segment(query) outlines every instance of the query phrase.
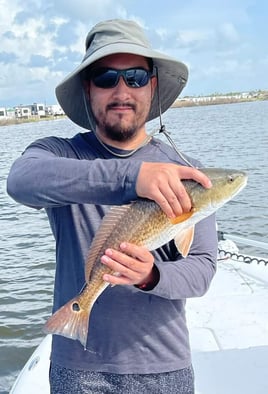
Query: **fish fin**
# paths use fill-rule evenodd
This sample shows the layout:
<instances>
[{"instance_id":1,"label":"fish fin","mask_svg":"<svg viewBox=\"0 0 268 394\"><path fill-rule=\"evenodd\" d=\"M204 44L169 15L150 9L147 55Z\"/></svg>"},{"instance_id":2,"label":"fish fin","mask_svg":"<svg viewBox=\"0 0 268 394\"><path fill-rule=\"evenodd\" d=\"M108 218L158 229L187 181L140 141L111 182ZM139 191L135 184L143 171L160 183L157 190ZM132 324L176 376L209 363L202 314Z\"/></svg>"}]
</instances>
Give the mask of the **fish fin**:
<instances>
[{"instance_id":1,"label":"fish fin","mask_svg":"<svg viewBox=\"0 0 268 394\"><path fill-rule=\"evenodd\" d=\"M93 304L90 308L84 309L81 307L81 303L79 301L79 296L78 296L67 303L63 306L50 317L46 323L44 328L44 332L54 334L61 335L68 338L75 340L79 340L86 350L86 345L88 333L89 319L90 312L92 308Z\"/></svg>"},{"instance_id":2,"label":"fish fin","mask_svg":"<svg viewBox=\"0 0 268 394\"><path fill-rule=\"evenodd\" d=\"M184 213L183 213L180 215L174 218L171 218L169 219L171 223L175 225L176 224L178 224L187 220L194 214L194 210L191 210L191 211Z\"/></svg>"},{"instance_id":3,"label":"fish fin","mask_svg":"<svg viewBox=\"0 0 268 394\"><path fill-rule=\"evenodd\" d=\"M85 264L85 282L89 283L92 269L96 261L100 256L104 250L102 251L104 245L106 241L113 232L116 224L121 222L128 211L131 208L132 204L127 204L120 206L112 206L108 212L106 213L94 238L92 242L88 253L88 257Z\"/></svg>"},{"instance_id":4,"label":"fish fin","mask_svg":"<svg viewBox=\"0 0 268 394\"><path fill-rule=\"evenodd\" d=\"M185 257L188 255L191 245L193 241L194 235L194 230L195 230L194 226L191 227L187 229L182 231L181 231L175 236L174 241L177 248L183 257Z\"/></svg>"}]
</instances>

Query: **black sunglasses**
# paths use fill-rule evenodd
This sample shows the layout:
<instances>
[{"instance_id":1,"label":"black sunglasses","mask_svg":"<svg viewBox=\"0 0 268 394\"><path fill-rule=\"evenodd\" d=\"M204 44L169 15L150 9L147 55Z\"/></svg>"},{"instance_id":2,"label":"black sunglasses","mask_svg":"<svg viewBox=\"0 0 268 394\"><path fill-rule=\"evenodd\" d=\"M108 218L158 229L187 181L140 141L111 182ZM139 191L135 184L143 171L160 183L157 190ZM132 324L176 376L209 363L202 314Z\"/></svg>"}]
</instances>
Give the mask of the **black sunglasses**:
<instances>
[{"instance_id":1,"label":"black sunglasses","mask_svg":"<svg viewBox=\"0 0 268 394\"><path fill-rule=\"evenodd\" d=\"M153 75L151 71L141 68L131 68L123 70L119 70L111 68L100 68L95 70L91 70L89 74L87 75L85 79L91 79L95 86L103 89L114 88L118 84L120 76L122 76L127 86L133 88L138 88L146 86Z\"/></svg>"}]
</instances>

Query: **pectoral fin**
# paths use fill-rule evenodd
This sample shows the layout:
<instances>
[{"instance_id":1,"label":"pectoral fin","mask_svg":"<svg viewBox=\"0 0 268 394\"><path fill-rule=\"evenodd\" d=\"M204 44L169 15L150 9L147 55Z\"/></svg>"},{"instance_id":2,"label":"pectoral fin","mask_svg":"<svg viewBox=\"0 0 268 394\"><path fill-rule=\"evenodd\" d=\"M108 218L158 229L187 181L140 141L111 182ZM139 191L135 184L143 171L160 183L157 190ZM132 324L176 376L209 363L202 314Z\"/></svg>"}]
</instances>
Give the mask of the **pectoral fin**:
<instances>
[{"instance_id":1,"label":"pectoral fin","mask_svg":"<svg viewBox=\"0 0 268 394\"><path fill-rule=\"evenodd\" d=\"M174 239L175 244L178 250L181 254L184 258L185 257L188 255L191 245L193 241L194 235L194 226L191 227L185 230L179 232Z\"/></svg>"}]
</instances>

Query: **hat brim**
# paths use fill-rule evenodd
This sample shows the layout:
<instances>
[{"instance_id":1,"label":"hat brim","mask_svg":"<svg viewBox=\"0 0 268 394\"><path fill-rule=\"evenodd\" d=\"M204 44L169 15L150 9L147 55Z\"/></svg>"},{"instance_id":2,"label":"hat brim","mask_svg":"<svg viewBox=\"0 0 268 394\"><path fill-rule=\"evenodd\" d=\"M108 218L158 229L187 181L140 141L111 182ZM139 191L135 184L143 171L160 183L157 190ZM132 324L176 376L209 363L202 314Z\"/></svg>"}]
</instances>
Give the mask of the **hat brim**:
<instances>
[{"instance_id":1,"label":"hat brim","mask_svg":"<svg viewBox=\"0 0 268 394\"><path fill-rule=\"evenodd\" d=\"M188 77L188 70L185 64L154 50L134 44L127 44L118 42L103 47L97 50L87 58L86 56L81 64L60 83L56 88L56 96L60 105L65 113L73 122L86 129L95 130L95 123L92 116L90 116L86 104L84 88L80 75L81 71L98 60L109 55L120 53L128 53L151 58L158 71L158 79L160 98L160 109L158 101L157 94L155 93L147 121L151 120L159 116L160 110L162 114L170 107L179 95L186 84Z\"/></svg>"}]
</instances>

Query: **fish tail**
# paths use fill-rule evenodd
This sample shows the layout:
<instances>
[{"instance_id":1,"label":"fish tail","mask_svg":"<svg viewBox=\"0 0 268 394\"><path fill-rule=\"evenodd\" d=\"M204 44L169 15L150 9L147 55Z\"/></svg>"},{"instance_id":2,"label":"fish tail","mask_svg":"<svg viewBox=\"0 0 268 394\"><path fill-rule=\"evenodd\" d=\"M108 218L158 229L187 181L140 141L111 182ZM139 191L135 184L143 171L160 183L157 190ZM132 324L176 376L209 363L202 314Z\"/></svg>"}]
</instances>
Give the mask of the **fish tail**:
<instances>
[{"instance_id":1,"label":"fish tail","mask_svg":"<svg viewBox=\"0 0 268 394\"><path fill-rule=\"evenodd\" d=\"M79 340L82 345L86 350L87 337L88 335L89 317L92 306L86 309L81 306L79 296L78 296L67 303L63 306L50 317L46 323L44 329L45 333L57 334L75 340Z\"/></svg>"}]
</instances>

